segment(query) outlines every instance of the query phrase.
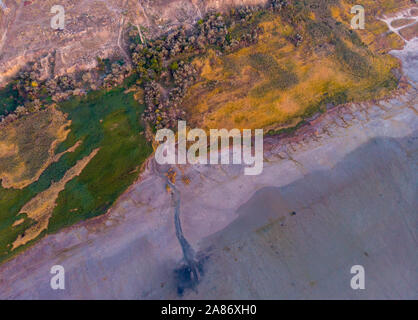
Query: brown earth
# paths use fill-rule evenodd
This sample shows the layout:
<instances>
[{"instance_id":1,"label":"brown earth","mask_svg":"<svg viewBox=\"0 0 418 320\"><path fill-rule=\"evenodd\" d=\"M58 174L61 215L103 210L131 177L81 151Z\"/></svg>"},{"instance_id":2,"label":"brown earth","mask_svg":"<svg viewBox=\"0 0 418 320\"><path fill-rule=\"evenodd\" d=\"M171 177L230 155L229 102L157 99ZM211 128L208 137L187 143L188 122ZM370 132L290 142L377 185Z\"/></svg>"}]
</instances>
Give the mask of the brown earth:
<instances>
[{"instance_id":1,"label":"brown earth","mask_svg":"<svg viewBox=\"0 0 418 320\"><path fill-rule=\"evenodd\" d=\"M408 25L409 24L415 21L415 19L397 19L399 20L395 20L391 23L392 27L397 28Z\"/></svg>"},{"instance_id":2,"label":"brown earth","mask_svg":"<svg viewBox=\"0 0 418 320\"><path fill-rule=\"evenodd\" d=\"M49 72L59 75L79 69L87 69L95 66L97 57L106 57L114 55L127 57L122 34L123 27L132 24L142 28L145 37L150 37L167 31L180 24L192 24L211 8L215 8L221 11L233 5L253 5L267 2L267 0L164 0L150 1L118 0L109 1L99 0L81 0L77 1L67 0L59 1L65 10L65 28L61 32L51 28L51 20L56 13L50 13L51 7L57 3L52 0L35 1L11 0L2 1L7 7L6 11L0 10L0 34L4 35L0 39L0 85L4 85L6 81L28 62L54 53L56 60L55 66Z\"/></svg>"},{"instance_id":3,"label":"brown earth","mask_svg":"<svg viewBox=\"0 0 418 320\"><path fill-rule=\"evenodd\" d=\"M404 28L401 31L400 29L400 34L407 40L409 41L418 36L418 23L416 23L412 25Z\"/></svg>"}]
</instances>

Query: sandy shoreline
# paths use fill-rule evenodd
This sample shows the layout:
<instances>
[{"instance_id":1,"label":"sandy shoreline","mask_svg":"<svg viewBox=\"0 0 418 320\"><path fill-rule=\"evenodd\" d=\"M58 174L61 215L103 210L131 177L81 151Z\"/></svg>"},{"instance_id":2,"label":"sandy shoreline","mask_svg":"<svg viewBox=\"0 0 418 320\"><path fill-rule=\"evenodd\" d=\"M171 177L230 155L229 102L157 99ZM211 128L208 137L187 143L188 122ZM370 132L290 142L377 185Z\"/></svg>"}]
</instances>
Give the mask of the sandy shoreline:
<instances>
[{"instance_id":1,"label":"sandy shoreline","mask_svg":"<svg viewBox=\"0 0 418 320\"><path fill-rule=\"evenodd\" d=\"M181 221L184 235L201 260L203 270L195 290L185 290L181 297L178 290L184 279L178 279L176 271L182 264L182 250L177 240L173 217L173 206L162 174L165 170L150 160L143 175L117 202L106 215L84 222L46 237L22 254L0 266L0 299L54 299L101 298L107 299L198 298L417 298L417 229L417 186L418 102L416 86L417 78L417 42L409 41L404 50L392 53L402 60L405 73L413 86L401 95L374 103L350 104L332 109L302 129L294 136L277 141L275 137L265 138L265 171L259 176L244 176L242 166L186 166L176 169L180 178L183 174L190 179L189 185L178 179L176 185L181 197ZM349 264L364 263L370 275L370 288L359 295L349 288ZM55 291L50 288L50 268L56 264L63 265L66 271L66 290Z\"/></svg>"},{"instance_id":2,"label":"sandy shoreline","mask_svg":"<svg viewBox=\"0 0 418 320\"><path fill-rule=\"evenodd\" d=\"M106 216L87 221L43 239L28 251L0 267L1 298L176 298L178 282L174 275L174 270L179 267L182 254L175 233L172 208L170 198L165 189L165 182L154 163L150 162L141 182L131 187ZM192 181L187 185L178 179L177 186L181 195L181 218L184 234L195 250L207 251L209 237L224 229L239 217L239 209L259 190L266 187L283 187L303 178L313 172L333 170L347 155L376 138L409 139L416 141L418 125L416 108L418 104L415 90L411 89L407 94L375 106L349 105L345 111L334 110L344 118L334 117L329 113L318 119L310 138L306 133L300 141L289 139L287 144L272 145L265 155L267 161L262 175L255 177L243 176L241 166L199 166L184 168L184 172ZM49 268L55 264L61 264L66 268L68 285L66 290L58 292L51 290L49 284ZM268 217L262 217L254 224L241 232L254 231L270 221ZM416 218L409 227L416 226ZM197 290L204 296L198 285ZM188 295L197 295L192 291ZM412 148L410 152L417 152ZM226 296L232 298L236 295Z\"/></svg>"}]
</instances>

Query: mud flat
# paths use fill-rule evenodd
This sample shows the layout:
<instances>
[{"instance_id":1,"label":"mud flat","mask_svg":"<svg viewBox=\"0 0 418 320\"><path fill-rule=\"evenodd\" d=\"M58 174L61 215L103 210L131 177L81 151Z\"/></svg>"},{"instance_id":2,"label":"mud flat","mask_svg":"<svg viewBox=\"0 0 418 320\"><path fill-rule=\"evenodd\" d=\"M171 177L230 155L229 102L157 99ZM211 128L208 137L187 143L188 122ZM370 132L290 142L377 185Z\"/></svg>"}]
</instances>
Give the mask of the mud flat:
<instances>
[{"instance_id":1,"label":"mud flat","mask_svg":"<svg viewBox=\"0 0 418 320\"><path fill-rule=\"evenodd\" d=\"M258 176L244 176L242 166L192 166L175 168L178 177L175 187L181 202L174 203L166 188L165 168L157 166L151 159L142 178L127 191L106 215L82 223L45 238L24 253L0 266L0 298L45 299L103 298L128 299L171 298L308 298L374 298L417 299L418 276L417 272L418 142L418 101L416 88L418 49L412 39L404 50L396 53L403 61L403 68L413 87L393 98L375 103L351 104L332 109L297 132L296 136L280 139L276 137L265 138L265 164L263 173ZM181 236L187 240L197 267L198 279L191 284L191 270L187 266L176 228L174 211L177 203L180 211L178 216L182 229ZM57 264L64 266L66 273L66 289L54 291L50 286L50 268ZM350 286L350 267L363 264L366 274L366 289L354 291Z\"/></svg>"}]
</instances>

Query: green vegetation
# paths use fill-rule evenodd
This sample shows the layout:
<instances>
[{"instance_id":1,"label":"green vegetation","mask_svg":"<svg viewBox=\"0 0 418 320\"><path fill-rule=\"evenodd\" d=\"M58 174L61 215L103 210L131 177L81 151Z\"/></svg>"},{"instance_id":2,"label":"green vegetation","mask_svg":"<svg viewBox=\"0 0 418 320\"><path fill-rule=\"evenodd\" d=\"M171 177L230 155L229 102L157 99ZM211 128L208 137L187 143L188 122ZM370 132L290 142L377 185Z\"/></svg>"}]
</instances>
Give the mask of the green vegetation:
<instances>
[{"instance_id":1,"label":"green vegetation","mask_svg":"<svg viewBox=\"0 0 418 320\"><path fill-rule=\"evenodd\" d=\"M0 116L3 116L15 111L18 106L22 104L23 104L23 99L20 98L19 95L18 91L13 88L13 83L10 83L4 88L0 90Z\"/></svg>"},{"instance_id":2,"label":"green vegetation","mask_svg":"<svg viewBox=\"0 0 418 320\"><path fill-rule=\"evenodd\" d=\"M53 232L64 226L70 225L79 220L79 216L84 213L83 219L99 215L109 208L117 198L138 176L141 164L152 152L151 146L146 142L140 122L140 116L144 108L133 99L132 94L127 95L123 93L123 89L115 89L106 93L100 92L89 95L87 99L79 103L73 100L63 104L62 110L70 115L69 119L72 120L72 130L66 142L61 145L61 151L80 139L83 140L84 151L80 150L80 157L87 155L95 148L100 148L99 153L92 160L80 176L69 182L66 189L69 194L62 193L58 199L56 209L51 220L49 231ZM77 214L69 212L77 208ZM89 119L88 124L85 119Z\"/></svg>"},{"instance_id":3,"label":"green vegetation","mask_svg":"<svg viewBox=\"0 0 418 320\"><path fill-rule=\"evenodd\" d=\"M72 121L70 133L65 141L57 148L56 153L62 152L73 146L78 141L82 142L74 152L67 153L57 162L50 165L43 173L37 181L23 189L8 189L0 188L0 262L27 247L30 243L20 247L12 252L10 244L34 222L26 218L24 223L12 228L12 224L23 217L18 214L23 205L39 193L50 187L52 182L60 180L68 169L75 165L77 161L88 155L96 148L101 148L98 153L85 168L79 176L67 183L65 190L60 193L46 232L51 233L82 220L103 214L138 176L142 164L152 151L143 134L143 128L139 122L144 108L134 100L132 93L124 93L125 88L118 88L107 92L103 91L92 92L84 98L74 98L61 104L59 108L68 115L68 119Z\"/></svg>"},{"instance_id":4,"label":"green vegetation","mask_svg":"<svg viewBox=\"0 0 418 320\"><path fill-rule=\"evenodd\" d=\"M55 150L56 160L46 165L40 176L32 177L39 166L31 168L27 159L42 159L55 135L40 148L29 149L15 156L33 179L20 189L0 187L0 262L23 250L47 233L51 233L82 220L105 213L115 201L137 178L144 160L152 153L152 147L145 137L143 125L146 121L152 130L164 127L176 127L177 119L187 119L190 125L205 128L263 128L270 134L293 132L315 113L324 111L328 105L382 97L397 86L397 81L391 71L399 65L394 58L382 54L374 39L385 32L373 21L374 34L368 31L359 34L350 30L345 16L352 0L305 0L301 1L271 0L269 7L238 8L222 15L211 12L197 23L194 29L179 28L161 38L141 43L142 35L135 28L129 31L132 66L119 61L98 58L98 67L83 74L62 76L40 81L40 63L35 63L27 70L22 71L16 80L0 91L0 116L15 112L4 125L8 125L16 120L32 119L27 113L44 111L52 101L60 102L57 108L71 121L69 132ZM19 213L23 206L62 179L69 170L99 148L99 150L78 175L71 179L52 202L55 206L48 221L48 227L33 240L12 251L12 243L37 222ZM17 145L29 144L32 129L41 130L33 124L25 123L27 137L19 137ZM368 3L384 3L383 8L396 8L396 0L364 0ZM15 150L6 142L0 154L2 161ZM13 166L2 165L7 169Z\"/></svg>"},{"instance_id":5,"label":"green vegetation","mask_svg":"<svg viewBox=\"0 0 418 320\"><path fill-rule=\"evenodd\" d=\"M270 92L275 89L283 90L289 88L298 83L298 79L296 74L289 70L288 66L281 67L271 55L260 53L256 53L249 56L249 65L253 68L263 73L268 80L265 82L253 88L249 93L253 97L263 97L266 93ZM288 69L284 69L283 67L288 68Z\"/></svg>"}]
</instances>

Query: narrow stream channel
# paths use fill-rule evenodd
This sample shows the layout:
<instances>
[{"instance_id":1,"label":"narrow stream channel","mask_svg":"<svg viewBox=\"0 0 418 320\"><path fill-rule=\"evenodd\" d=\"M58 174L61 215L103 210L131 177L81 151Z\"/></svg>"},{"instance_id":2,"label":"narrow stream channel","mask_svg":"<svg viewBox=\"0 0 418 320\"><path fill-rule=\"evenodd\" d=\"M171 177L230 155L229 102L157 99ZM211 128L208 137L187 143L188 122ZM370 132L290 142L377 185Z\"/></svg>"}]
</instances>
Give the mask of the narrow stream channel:
<instances>
[{"instance_id":1,"label":"narrow stream channel","mask_svg":"<svg viewBox=\"0 0 418 320\"><path fill-rule=\"evenodd\" d=\"M197 260L195 258L195 253L192 247L184 236L183 231L181 226L180 213L180 199L181 201L180 193L174 184L170 180L168 177L165 177L167 183L170 187L172 191L171 194L174 207L174 221L176 232L176 236L179 242L182 249L185 265L177 270L179 283L178 288L179 293L182 294L183 290L187 288L195 289L196 286L199 280L199 268Z\"/></svg>"}]
</instances>

